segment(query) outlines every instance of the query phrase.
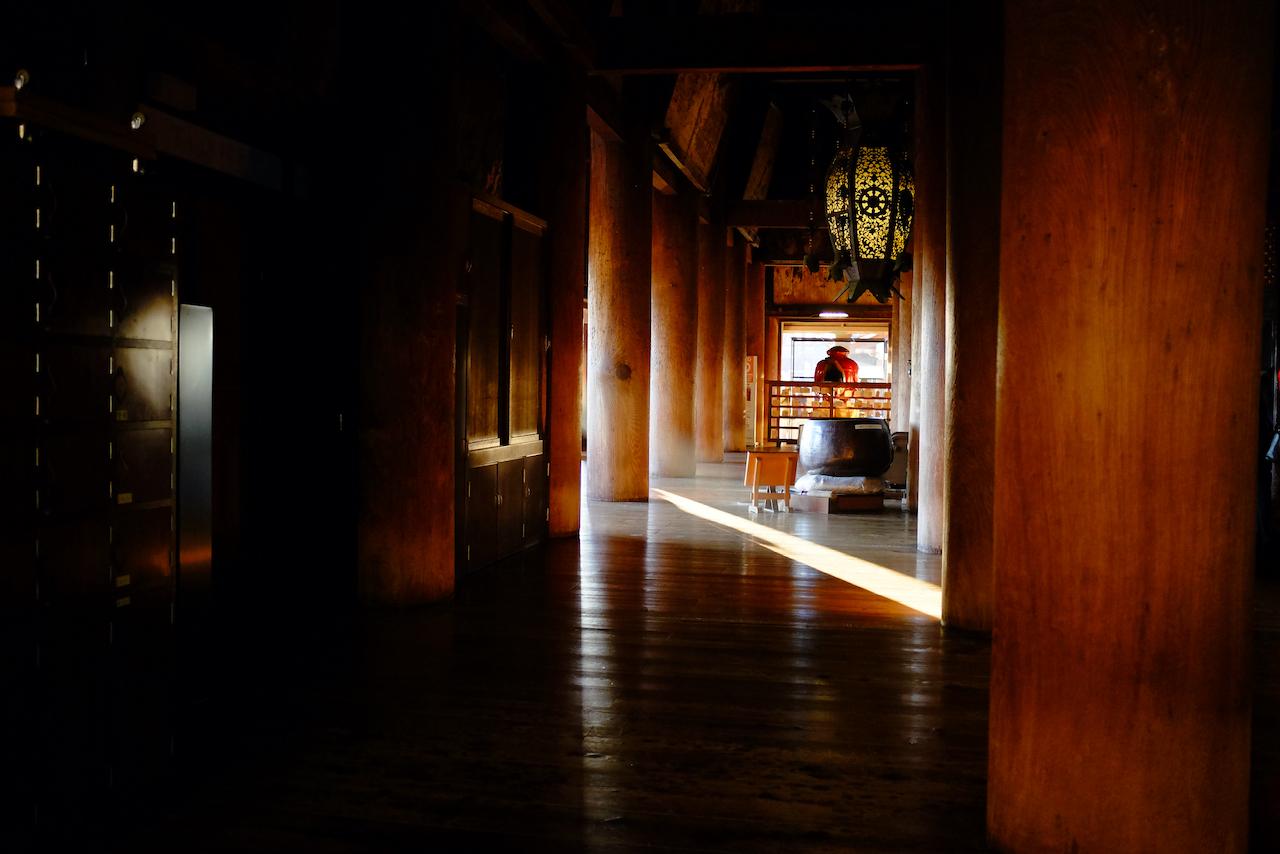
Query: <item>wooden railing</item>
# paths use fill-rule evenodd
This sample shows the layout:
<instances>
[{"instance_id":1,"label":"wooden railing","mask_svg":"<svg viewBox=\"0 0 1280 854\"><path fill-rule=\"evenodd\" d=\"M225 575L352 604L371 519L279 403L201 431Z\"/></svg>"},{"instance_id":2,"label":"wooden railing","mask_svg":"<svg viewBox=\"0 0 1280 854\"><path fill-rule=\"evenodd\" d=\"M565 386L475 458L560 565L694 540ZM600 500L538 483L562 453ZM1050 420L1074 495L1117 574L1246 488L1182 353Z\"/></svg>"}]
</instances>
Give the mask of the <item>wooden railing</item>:
<instances>
[{"instance_id":1,"label":"wooden railing","mask_svg":"<svg viewBox=\"0 0 1280 854\"><path fill-rule=\"evenodd\" d=\"M798 443L800 425L807 420L817 418L852 417L874 417L888 420L891 412L891 384L876 382L838 383L820 383L797 381L768 381L767 385L767 438L770 443Z\"/></svg>"}]
</instances>

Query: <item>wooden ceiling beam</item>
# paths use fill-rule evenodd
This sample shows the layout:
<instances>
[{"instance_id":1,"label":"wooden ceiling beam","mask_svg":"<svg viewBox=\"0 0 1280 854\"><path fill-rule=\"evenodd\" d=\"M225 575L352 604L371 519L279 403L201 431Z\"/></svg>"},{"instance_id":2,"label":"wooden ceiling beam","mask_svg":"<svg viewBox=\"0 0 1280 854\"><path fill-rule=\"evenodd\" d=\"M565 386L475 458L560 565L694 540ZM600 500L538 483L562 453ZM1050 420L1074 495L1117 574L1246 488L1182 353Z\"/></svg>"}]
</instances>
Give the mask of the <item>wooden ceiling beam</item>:
<instances>
[{"instance_id":1,"label":"wooden ceiling beam","mask_svg":"<svg viewBox=\"0 0 1280 854\"><path fill-rule=\"evenodd\" d=\"M122 115L113 120L43 96L19 90L12 86L0 86L0 115L30 122L34 125L112 147L144 158L155 159L155 147L130 129L128 116Z\"/></svg>"},{"instance_id":2,"label":"wooden ceiling beam","mask_svg":"<svg viewBox=\"0 0 1280 854\"><path fill-rule=\"evenodd\" d=\"M145 116L145 123L138 133L152 145L157 152L182 160L276 191L284 190L286 165L280 156L251 146L150 106L138 105L138 111Z\"/></svg>"},{"instance_id":3,"label":"wooden ceiling beam","mask_svg":"<svg viewBox=\"0 0 1280 854\"><path fill-rule=\"evenodd\" d=\"M695 72L744 73L780 73L912 71L926 63L930 52L923 36L935 24L925 13L908 3L905 8L894 7L854 18L849 17L724 15L720 16L616 17L603 20L597 40L595 72L635 75Z\"/></svg>"},{"instance_id":4,"label":"wooden ceiling beam","mask_svg":"<svg viewBox=\"0 0 1280 854\"><path fill-rule=\"evenodd\" d=\"M566 0L527 0L528 6L549 30L552 36L571 57L584 67L594 67L596 52L594 39L576 11L572 8Z\"/></svg>"},{"instance_id":5,"label":"wooden ceiling beam","mask_svg":"<svg viewBox=\"0 0 1280 854\"><path fill-rule=\"evenodd\" d=\"M814 213L813 225L820 229L826 229L826 215L821 201L799 200L745 200L730 204L726 211L726 224L731 227L758 228L808 228L810 224L810 210Z\"/></svg>"},{"instance_id":6,"label":"wooden ceiling beam","mask_svg":"<svg viewBox=\"0 0 1280 854\"><path fill-rule=\"evenodd\" d=\"M690 183L675 167L663 151L656 150L653 157L653 187L666 195L672 195L690 187Z\"/></svg>"},{"instance_id":7,"label":"wooden ceiling beam","mask_svg":"<svg viewBox=\"0 0 1280 854\"><path fill-rule=\"evenodd\" d=\"M527 5L510 0L473 0L461 6L490 38L512 56L523 62L536 63L545 62L550 54L551 43L543 28L534 24L534 15Z\"/></svg>"},{"instance_id":8,"label":"wooden ceiling beam","mask_svg":"<svg viewBox=\"0 0 1280 854\"><path fill-rule=\"evenodd\" d=\"M731 97L731 83L720 75L706 74L683 74L678 76L664 117L664 126L657 139L658 145L672 163L699 192L709 192L722 137L728 122Z\"/></svg>"},{"instance_id":9,"label":"wooden ceiling beam","mask_svg":"<svg viewBox=\"0 0 1280 854\"><path fill-rule=\"evenodd\" d=\"M603 78L590 76L587 80L587 121L590 128L605 138L617 142L622 140L625 134L623 111L620 94Z\"/></svg>"},{"instance_id":10,"label":"wooden ceiling beam","mask_svg":"<svg viewBox=\"0 0 1280 854\"><path fill-rule=\"evenodd\" d=\"M774 103L769 103L763 119L759 138L743 192L743 200L763 200L767 198L782 127L783 117L781 110ZM752 226L738 226L739 230L750 245L759 247L758 229Z\"/></svg>"}]
</instances>

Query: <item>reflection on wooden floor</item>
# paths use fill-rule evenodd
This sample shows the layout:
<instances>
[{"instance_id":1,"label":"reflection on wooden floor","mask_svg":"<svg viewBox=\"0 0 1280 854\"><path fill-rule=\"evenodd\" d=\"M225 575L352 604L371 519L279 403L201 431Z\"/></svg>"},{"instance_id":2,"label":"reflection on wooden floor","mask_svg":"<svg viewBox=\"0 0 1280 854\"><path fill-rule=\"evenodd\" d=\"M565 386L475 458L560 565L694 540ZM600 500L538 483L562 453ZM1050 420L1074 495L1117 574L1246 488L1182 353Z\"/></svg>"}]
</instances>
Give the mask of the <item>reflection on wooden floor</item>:
<instances>
[{"instance_id":1,"label":"reflection on wooden floor","mask_svg":"<svg viewBox=\"0 0 1280 854\"><path fill-rule=\"evenodd\" d=\"M355 633L348 659L307 701L310 720L265 756L240 757L241 773L211 785L173 826L157 829L151 842L183 840L182 849L332 852L475 849L581 851L659 848L749 851L962 851L983 849L989 642L940 630L935 619L796 563L733 531L655 502L589 505L580 542L556 541L545 552L469 580L449 607L366 614ZM935 584L940 560L915 552L914 519L896 510L860 517L758 514L750 518ZM705 467L698 481L658 481L656 485L748 519L740 466Z\"/></svg>"}]
</instances>

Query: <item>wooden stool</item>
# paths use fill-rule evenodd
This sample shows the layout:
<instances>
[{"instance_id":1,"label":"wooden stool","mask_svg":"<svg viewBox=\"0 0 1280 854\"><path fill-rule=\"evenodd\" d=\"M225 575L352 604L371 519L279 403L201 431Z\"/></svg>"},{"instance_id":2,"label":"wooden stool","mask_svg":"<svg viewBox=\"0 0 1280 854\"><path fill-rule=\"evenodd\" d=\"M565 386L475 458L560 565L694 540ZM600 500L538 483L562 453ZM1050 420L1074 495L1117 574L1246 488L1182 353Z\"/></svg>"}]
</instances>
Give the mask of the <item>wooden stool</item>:
<instances>
[{"instance_id":1,"label":"wooden stool","mask_svg":"<svg viewBox=\"0 0 1280 854\"><path fill-rule=\"evenodd\" d=\"M760 512L759 502L764 501L766 510L778 510L777 501L781 501L787 512L791 509L791 485L795 482L798 458L797 451L749 451L744 484L751 487L750 512Z\"/></svg>"}]
</instances>

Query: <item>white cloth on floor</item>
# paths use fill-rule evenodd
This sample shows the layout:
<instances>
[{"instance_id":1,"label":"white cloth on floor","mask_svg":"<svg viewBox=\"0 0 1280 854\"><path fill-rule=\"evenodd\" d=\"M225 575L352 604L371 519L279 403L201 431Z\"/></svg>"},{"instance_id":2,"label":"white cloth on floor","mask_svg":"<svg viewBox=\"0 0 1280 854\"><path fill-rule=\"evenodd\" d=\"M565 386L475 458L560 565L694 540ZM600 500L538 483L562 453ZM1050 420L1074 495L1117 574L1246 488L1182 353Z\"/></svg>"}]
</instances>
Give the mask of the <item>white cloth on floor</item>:
<instances>
[{"instance_id":1,"label":"white cloth on floor","mask_svg":"<svg viewBox=\"0 0 1280 854\"><path fill-rule=\"evenodd\" d=\"M881 477L839 476L805 474L796 480L793 491L806 493L818 491L826 492L836 495L842 494L859 495L873 495L883 493L885 489L884 481Z\"/></svg>"}]
</instances>

